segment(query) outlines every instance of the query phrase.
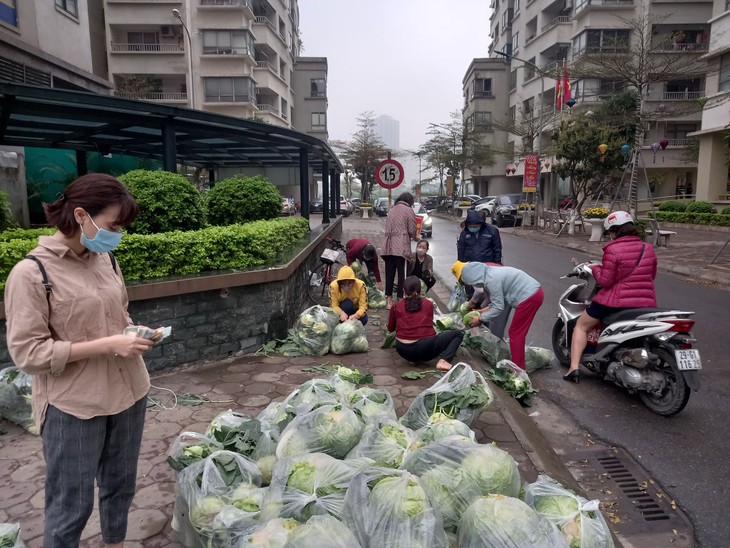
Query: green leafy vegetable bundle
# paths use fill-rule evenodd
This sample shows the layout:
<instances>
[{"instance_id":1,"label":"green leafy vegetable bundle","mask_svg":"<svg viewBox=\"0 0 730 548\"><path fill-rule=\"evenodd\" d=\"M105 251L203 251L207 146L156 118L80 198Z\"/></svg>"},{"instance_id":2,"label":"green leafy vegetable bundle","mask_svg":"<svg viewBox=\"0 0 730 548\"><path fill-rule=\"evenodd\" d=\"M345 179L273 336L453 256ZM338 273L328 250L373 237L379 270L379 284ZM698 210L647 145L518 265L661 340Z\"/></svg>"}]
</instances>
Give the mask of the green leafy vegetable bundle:
<instances>
[{"instance_id":1,"label":"green leafy vegetable bundle","mask_svg":"<svg viewBox=\"0 0 730 548\"><path fill-rule=\"evenodd\" d=\"M509 360L502 360L493 368L486 372L487 377L505 390L508 394L516 399L524 406L531 406L533 398L538 392L533 386L526 372Z\"/></svg>"},{"instance_id":2,"label":"green leafy vegetable bundle","mask_svg":"<svg viewBox=\"0 0 730 548\"><path fill-rule=\"evenodd\" d=\"M31 404L31 376L16 367L8 367L0 371L0 416L22 427L31 434L38 435L40 431L34 420Z\"/></svg>"},{"instance_id":3,"label":"green leafy vegetable bundle","mask_svg":"<svg viewBox=\"0 0 730 548\"><path fill-rule=\"evenodd\" d=\"M16 523L0 523L0 548L24 548L25 546L20 535L20 525Z\"/></svg>"},{"instance_id":4,"label":"green leafy vegetable bundle","mask_svg":"<svg viewBox=\"0 0 730 548\"><path fill-rule=\"evenodd\" d=\"M305 355L310 355L321 356L329 352L331 339L333 329L339 324L339 316L333 309L316 305L305 310L298 319L294 327L294 339L302 353Z\"/></svg>"},{"instance_id":5,"label":"green leafy vegetable bundle","mask_svg":"<svg viewBox=\"0 0 730 548\"><path fill-rule=\"evenodd\" d=\"M511 356L508 344L495 335L486 327L481 326L468 330L461 344L480 353L487 363L491 366L495 366L498 362Z\"/></svg>"}]
</instances>

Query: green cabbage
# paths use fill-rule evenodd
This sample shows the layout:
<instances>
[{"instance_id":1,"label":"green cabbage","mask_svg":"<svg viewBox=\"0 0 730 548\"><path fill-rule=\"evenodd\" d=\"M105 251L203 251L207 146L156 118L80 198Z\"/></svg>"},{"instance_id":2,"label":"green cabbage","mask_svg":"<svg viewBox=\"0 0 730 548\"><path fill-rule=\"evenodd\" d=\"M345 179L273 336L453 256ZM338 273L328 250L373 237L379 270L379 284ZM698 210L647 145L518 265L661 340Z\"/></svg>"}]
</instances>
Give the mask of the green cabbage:
<instances>
[{"instance_id":1,"label":"green cabbage","mask_svg":"<svg viewBox=\"0 0 730 548\"><path fill-rule=\"evenodd\" d=\"M458 311L462 317L466 315L471 312L472 312L473 309L470 305L469 301L467 301L460 304Z\"/></svg>"},{"instance_id":2,"label":"green cabbage","mask_svg":"<svg viewBox=\"0 0 730 548\"><path fill-rule=\"evenodd\" d=\"M299 522L293 519L274 518L268 521L254 531L244 536L241 540L240 548L244 548L248 547L253 548L284 548L285 545L291 533L300 526Z\"/></svg>"},{"instance_id":3,"label":"green cabbage","mask_svg":"<svg viewBox=\"0 0 730 548\"><path fill-rule=\"evenodd\" d=\"M338 406L323 406L297 418L288 425L282 434L277 449L277 457L294 456L314 452L323 452L338 458L344 458L347 454L359 441L363 428L363 424L353 410L346 407Z\"/></svg>"},{"instance_id":4,"label":"green cabbage","mask_svg":"<svg viewBox=\"0 0 730 548\"><path fill-rule=\"evenodd\" d=\"M513 497L518 497L520 489L520 481L519 470L516 462L509 453L498 448L494 445L480 445L470 450L460 463L465 474L464 481L474 482L482 495L493 494L500 494Z\"/></svg>"},{"instance_id":5,"label":"green cabbage","mask_svg":"<svg viewBox=\"0 0 730 548\"><path fill-rule=\"evenodd\" d=\"M346 320L335 327L332 335L331 346L332 353L337 354L342 354L358 352L368 352L369 346L363 324L358 320Z\"/></svg>"},{"instance_id":6,"label":"green cabbage","mask_svg":"<svg viewBox=\"0 0 730 548\"><path fill-rule=\"evenodd\" d=\"M385 389L362 387L350 394L347 401L349 406L365 421L373 420L379 417L389 418L395 420L396 416L393 399Z\"/></svg>"},{"instance_id":7,"label":"green cabbage","mask_svg":"<svg viewBox=\"0 0 730 548\"><path fill-rule=\"evenodd\" d=\"M309 519L306 523L292 532L285 548L360 548L361 546L350 530L342 523L337 519L331 516L323 515L315 515Z\"/></svg>"}]
</instances>

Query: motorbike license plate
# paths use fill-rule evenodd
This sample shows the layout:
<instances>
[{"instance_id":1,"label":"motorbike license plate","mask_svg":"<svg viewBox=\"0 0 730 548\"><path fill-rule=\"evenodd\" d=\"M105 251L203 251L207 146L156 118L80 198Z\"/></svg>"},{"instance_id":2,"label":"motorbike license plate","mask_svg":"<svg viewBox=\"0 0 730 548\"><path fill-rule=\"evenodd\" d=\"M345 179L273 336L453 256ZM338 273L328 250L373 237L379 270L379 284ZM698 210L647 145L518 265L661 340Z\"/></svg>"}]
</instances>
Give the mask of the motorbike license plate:
<instances>
[{"instance_id":1,"label":"motorbike license plate","mask_svg":"<svg viewBox=\"0 0 730 548\"><path fill-rule=\"evenodd\" d=\"M677 365L680 370L697 370L702 368L699 351L695 349L685 350L679 349L681 350L675 350L675 357Z\"/></svg>"}]
</instances>

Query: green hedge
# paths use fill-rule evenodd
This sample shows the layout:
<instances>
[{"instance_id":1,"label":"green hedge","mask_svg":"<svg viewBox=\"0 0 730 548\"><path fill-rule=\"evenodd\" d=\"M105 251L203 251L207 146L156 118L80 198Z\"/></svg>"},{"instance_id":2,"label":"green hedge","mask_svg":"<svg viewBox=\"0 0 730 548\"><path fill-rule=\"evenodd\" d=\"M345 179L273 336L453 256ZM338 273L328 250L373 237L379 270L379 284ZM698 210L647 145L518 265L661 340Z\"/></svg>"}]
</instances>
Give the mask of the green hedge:
<instances>
[{"instance_id":1,"label":"green hedge","mask_svg":"<svg viewBox=\"0 0 730 548\"><path fill-rule=\"evenodd\" d=\"M211 227L196 231L184 232L179 231L148 235L136 234L126 234L114 254L123 270L126 282L172 276L185 276L211 271L231 269L246 269L263 265L291 246L309 233L309 222L299 216L220 227ZM6 278L13 266L37 245L37 235L23 239L10 239L0 232L0 290L4 289Z\"/></svg>"},{"instance_id":2,"label":"green hedge","mask_svg":"<svg viewBox=\"0 0 730 548\"><path fill-rule=\"evenodd\" d=\"M656 211L655 216L658 221L678 223L706 225L719 226L730 226L730 215L726 215L715 213L702 213L676 212Z\"/></svg>"},{"instance_id":3,"label":"green hedge","mask_svg":"<svg viewBox=\"0 0 730 548\"><path fill-rule=\"evenodd\" d=\"M659 204L659 211L666 212L682 212L686 211L687 207L687 201L677 200L669 200Z\"/></svg>"},{"instance_id":4,"label":"green hedge","mask_svg":"<svg viewBox=\"0 0 730 548\"><path fill-rule=\"evenodd\" d=\"M697 201L691 200L687 205L686 212L691 213L715 213L714 207L712 203L707 201Z\"/></svg>"}]
</instances>

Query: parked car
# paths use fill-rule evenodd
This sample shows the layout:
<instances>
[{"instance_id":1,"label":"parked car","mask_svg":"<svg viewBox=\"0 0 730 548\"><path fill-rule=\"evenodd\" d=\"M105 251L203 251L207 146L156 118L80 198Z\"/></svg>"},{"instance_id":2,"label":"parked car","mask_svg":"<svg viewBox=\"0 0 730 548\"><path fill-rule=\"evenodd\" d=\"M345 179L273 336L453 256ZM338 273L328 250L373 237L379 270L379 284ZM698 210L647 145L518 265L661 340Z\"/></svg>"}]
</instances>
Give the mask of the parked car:
<instances>
[{"instance_id":1,"label":"parked car","mask_svg":"<svg viewBox=\"0 0 730 548\"><path fill-rule=\"evenodd\" d=\"M340 200L339 213L340 214L346 217L350 215L354 212L354 207L352 203L346 198L342 197Z\"/></svg>"},{"instance_id":2,"label":"parked car","mask_svg":"<svg viewBox=\"0 0 730 548\"><path fill-rule=\"evenodd\" d=\"M465 197L473 201L474 202L478 201L482 199L482 197L478 195L466 195Z\"/></svg>"},{"instance_id":3,"label":"parked car","mask_svg":"<svg viewBox=\"0 0 730 548\"><path fill-rule=\"evenodd\" d=\"M421 198L420 202L427 210L431 210L436 209L438 204L439 198L436 196L426 196Z\"/></svg>"},{"instance_id":4,"label":"parked car","mask_svg":"<svg viewBox=\"0 0 730 548\"><path fill-rule=\"evenodd\" d=\"M294 202L289 198L282 198L282 215L286 216L290 216L296 214L296 207Z\"/></svg>"},{"instance_id":5,"label":"parked car","mask_svg":"<svg viewBox=\"0 0 730 548\"><path fill-rule=\"evenodd\" d=\"M423 218L421 228L420 236L424 238L432 237L433 233L432 224L432 219L429 215L427 209L420 203L416 203L412 206L415 214Z\"/></svg>"},{"instance_id":6,"label":"parked car","mask_svg":"<svg viewBox=\"0 0 730 548\"><path fill-rule=\"evenodd\" d=\"M311 200L309 204L309 212L312 213L322 213L323 211L323 200L320 198L316 198L312 200Z\"/></svg>"},{"instance_id":7,"label":"parked car","mask_svg":"<svg viewBox=\"0 0 730 548\"><path fill-rule=\"evenodd\" d=\"M379 198L375 200L373 205L373 209L378 216L387 216L389 208L389 203L388 198Z\"/></svg>"},{"instance_id":8,"label":"parked car","mask_svg":"<svg viewBox=\"0 0 730 548\"><path fill-rule=\"evenodd\" d=\"M479 200L474 203L473 208L478 211L486 210L488 217L492 215L494 204L497 196L488 196Z\"/></svg>"},{"instance_id":9,"label":"parked car","mask_svg":"<svg viewBox=\"0 0 730 548\"><path fill-rule=\"evenodd\" d=\"M521 194L505 194L497 197L495 203L492 215L492 223L499 227L508 226L517 226L521 225L522 219L522 215L518 208L519 203L523 200Z\"/></svg>"},{"instance_id":10,"label":"parked car","mask_svg":"<svg viewBox=\"0 0 730 548\"><path fill-rule=\"evenodd\" d=\"M350 199L351 204L352 204L354 209L353 213L358 213L360 210L360 205L362 201L362 199L358 198L352 198L354 199Z\"/></svg>"}]
</instances>

